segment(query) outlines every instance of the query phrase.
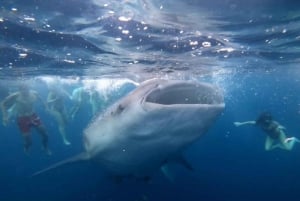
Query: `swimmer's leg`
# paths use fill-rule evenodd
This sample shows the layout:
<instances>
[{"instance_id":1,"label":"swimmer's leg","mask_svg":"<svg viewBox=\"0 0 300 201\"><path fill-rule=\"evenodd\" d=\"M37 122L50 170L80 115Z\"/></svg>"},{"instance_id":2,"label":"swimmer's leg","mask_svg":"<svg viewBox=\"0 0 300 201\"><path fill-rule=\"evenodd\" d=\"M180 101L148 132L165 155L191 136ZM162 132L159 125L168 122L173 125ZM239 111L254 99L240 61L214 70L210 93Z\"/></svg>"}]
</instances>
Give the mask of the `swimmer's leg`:
<instances>
[{"instance_id":1,"label":"swimmer's leg","mask_svg":"<svg viewBox=\"0 0 300 201\"><path fill-rule=\"evenodd\" d=\"M24 151L27 155L29 152L29 148L31 147L32 143L32 141L30 133L22 133L23 138L24 142Z\"/></svg>"},{"instance_id":2,"label":"swimmer's leg","mask_svg":"<svg viewBox=\"0 0 300 201\"><path fill-rule=\"evenodd\" d=\"M289 137L291 138L286 138L284 141L285 145L286 143L287 150L292 150L296 142L300 143L300 140L295 137Z\"/></svg>"},{"instance_id":3,"label":"swimmer's leg","mask_svg":"<svg viewBox=\"0 0 300 201\"><path fill-rule=\"evenodd\" d=\"M71 144L67 139L65 129L66 122L66 118L65 118L63 113L57 111L53 111L50 113L52 113L56 120L58 124L58 128L61 135L63 139L63 141L65 145L69 145Z\"/></svg>"},{"instance_id":4,"label":"swimmer's leg","mask_svg":"<svg viewBox=\"0 0 300 201\"><path fill-rule=\"evenodd\" d=\"M39 125L41 126L36 127L36 129L41 136L42 137L42 141L43 149L46 151L47 155L51 155L52 154L48 147L48 137L45 127L43 125Z\"/></svg>"},{"instance_id":5,"label":"swimmer's leg","mask_svg":"<svg viewBox=\"0 0 300 201\"><path fill-rule=\"evenodd\" d=\"M265 150L268 151L273 150L271 149L277 148L273 146L274 140L268 136L266 137L265 146Z\"/></svg>"}]
</instances>

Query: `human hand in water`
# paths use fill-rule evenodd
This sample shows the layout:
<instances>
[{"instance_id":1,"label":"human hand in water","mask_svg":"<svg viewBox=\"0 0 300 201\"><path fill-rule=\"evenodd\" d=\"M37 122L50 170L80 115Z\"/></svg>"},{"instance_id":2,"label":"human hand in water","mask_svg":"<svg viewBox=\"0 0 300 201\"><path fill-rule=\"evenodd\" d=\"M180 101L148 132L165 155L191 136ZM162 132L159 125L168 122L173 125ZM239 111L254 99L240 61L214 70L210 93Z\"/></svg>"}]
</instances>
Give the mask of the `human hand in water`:
<instances>
[{"instance_id":1,"label":"human hand in water","mask_svg":"<svg viewBox=\"0 0 300 201\"><path fill-rule=\"evenodd\" d=\"M233 122L233 124L237 127L242 125L242 123L240 122Z\"/></svg>"},{"instance_id":2,"label":"human hand in water","mask_svg":"<svg viewBox=\"0 0 300 201\"><path fill-rule=\"evenodd\" d=\"M287 129L283 126L281 125L280 125L279 124L278 129L283 130Z\"/></svg>"}]
</instances>

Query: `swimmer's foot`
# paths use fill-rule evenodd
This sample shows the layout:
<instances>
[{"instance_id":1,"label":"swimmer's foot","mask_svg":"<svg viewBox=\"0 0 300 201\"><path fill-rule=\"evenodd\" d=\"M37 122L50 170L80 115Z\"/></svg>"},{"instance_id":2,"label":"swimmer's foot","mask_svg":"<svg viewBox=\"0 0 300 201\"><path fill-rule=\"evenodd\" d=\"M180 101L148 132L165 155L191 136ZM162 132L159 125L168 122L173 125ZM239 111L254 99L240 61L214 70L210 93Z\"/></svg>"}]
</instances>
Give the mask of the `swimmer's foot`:
<instances>
[{"instance_id":1,"label":"swimmer's foot","mask_svg":"<svg viewBox=\"0 0 300 201\"><path fill-rule=\"evenodd\" d=\"M291 142L289 141L294 141L300 143L300 140L295 137L288 137L290 138L286 138L284 142L287 143Z\"/></svg>"},{"instance_id":2,"label":"swimmer's foot","mask_svg":"<svg viewBox=\"0 0 300 201\"><path fill-rule=\"evenodd\" d=\"M69 140L64 139L64 144L68 146L72 144L68 141Z\"/></svg>"},{"instance_id":3,"label":"swimmer's foot","mask_svg":"<svg viewBox=\"0 0 300 201\"><path fill-rule=\"evenodd\" d=\"M43 149L48 156L51 156L52 154L52 152L47 148L43 148Z\"/></svg>"},{"instance_id":4,"label":"swimmer's foot","mask_svg":"<svg viewBox=\"0 0 300 201\"><path fill-rule=\"evenodd\" d=\"M283 141L286 143L288 143L293 140L294 140L294 137L289 137L291 138L287 138Z\"/></svg>"}]
</instances>

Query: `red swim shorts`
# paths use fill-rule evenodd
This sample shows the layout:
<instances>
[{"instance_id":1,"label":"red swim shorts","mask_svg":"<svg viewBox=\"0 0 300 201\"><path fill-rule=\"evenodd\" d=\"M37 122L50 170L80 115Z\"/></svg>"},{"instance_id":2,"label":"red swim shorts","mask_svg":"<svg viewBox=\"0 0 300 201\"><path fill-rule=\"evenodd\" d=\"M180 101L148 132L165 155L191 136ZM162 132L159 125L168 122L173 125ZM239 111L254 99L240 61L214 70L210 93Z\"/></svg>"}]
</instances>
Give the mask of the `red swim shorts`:
<instances>
[{"instance_id":1,"label":"red swim shorts","mask_svg":"<svg viewBox=\"0 0 300 201\"><path fill-rule=\"evenodd\" d=\"M33 127L37 127L41 125L42 125L42 123L39 117L34 113L32 115L28 116L24 116L18 117L17 121L18 123L19 128L23 135L24 134L28 134L30 132L30 128Z\"/></svg>"}]
</instances>

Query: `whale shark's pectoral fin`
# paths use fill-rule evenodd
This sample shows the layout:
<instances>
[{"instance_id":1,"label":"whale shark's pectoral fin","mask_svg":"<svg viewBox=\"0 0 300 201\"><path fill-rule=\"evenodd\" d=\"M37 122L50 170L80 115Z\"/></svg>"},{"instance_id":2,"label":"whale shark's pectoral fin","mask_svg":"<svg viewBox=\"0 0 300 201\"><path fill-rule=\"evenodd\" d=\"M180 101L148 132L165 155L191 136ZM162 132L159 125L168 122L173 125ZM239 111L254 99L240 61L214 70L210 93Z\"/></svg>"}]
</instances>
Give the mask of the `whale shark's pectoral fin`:
<instances>
[{"instance_id":1,"label":"whale shark's pectoral fin","mask_svg":"<svg viewBox=\"0 0 300 201\"><path fill-rule=\"evenodd\" d=\"M187 169L191 171L194 171L194 169L192 165L185 159L187 158L185 158L181 155L177 158L176 162L177 162L182 165Z\"/></svg>"},{"instance_id":2,"label":"whale shark's pectoral fin","mask_svg":"<svg viewBox=\"0 0 300 201\"><path fill-rule=\"evenodd\" d=\"M31 175L32 177L35 176L39 175L46 172L57 168L60 167L64 166L68 164L79 162L83 161L88 160L90 159L89 155L85 152L84 152L80 154L79 154L67 159L50 166L50 167L47 168L34 173L35 174Z\"/></svg>"},{"instance_id":3,"label":"whale shark's pectoral fin","mask_svg":"<svg viewBox=\"0 0 300 201\"><path fill-rule=\"evenodd\" d=\"M194 171L194 169L192 165L181 155L180 155L170 160L172 161L167 161L162 165L160 169L163 174L169 181L173 182L175 180L175 176L174 175L170 169L170 162L181 164L183 166L187 169L191 171Z\"/></svg>"},{"instance_id":4,"label":"whale shark's pectoral fin","mask_svg":"<svg viewBox=\"0 0 300 201\"><path fill-rule=\"evenodd\" d=\"M164 164L160 169L163 174L169 181L174 182L175 178L173 174L171 173L170 169L169 164Z\"/></svg>"}]
</instances>

